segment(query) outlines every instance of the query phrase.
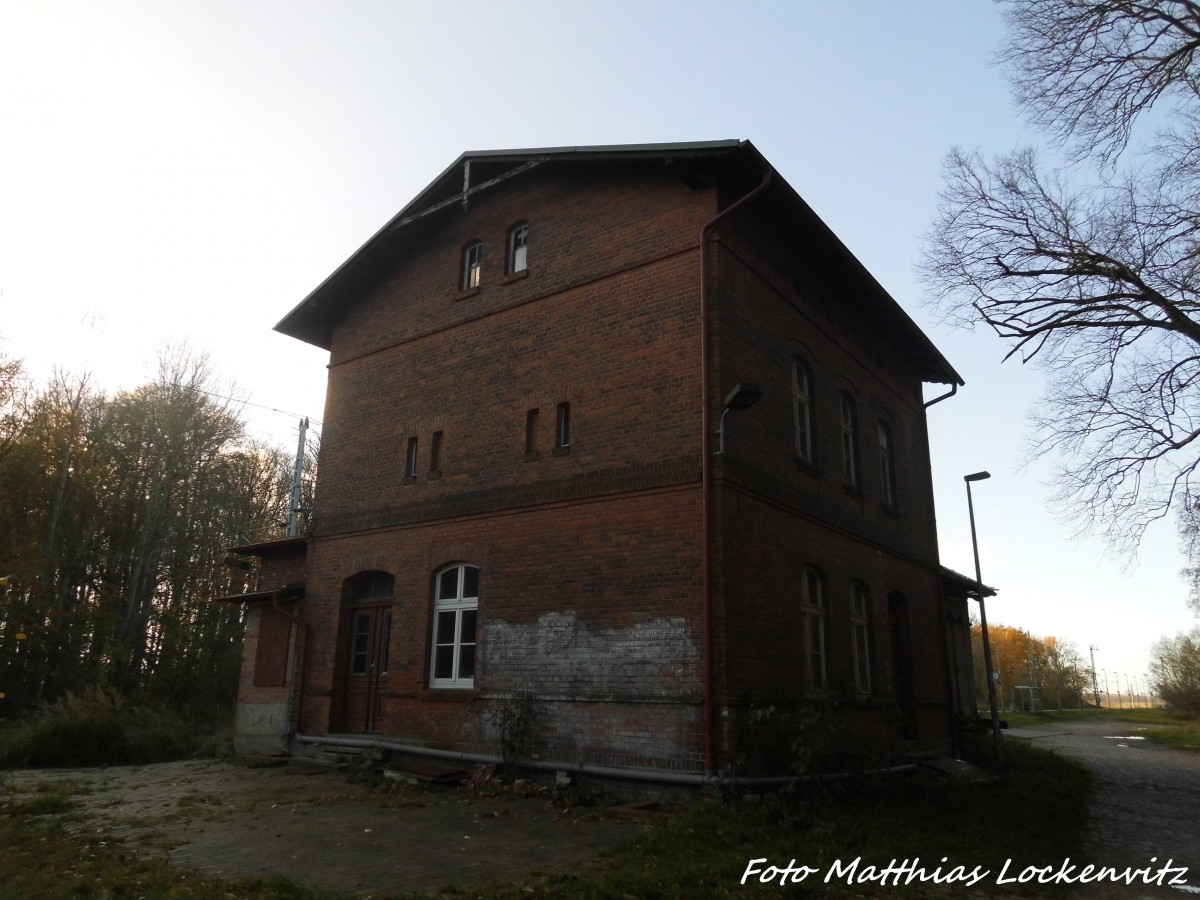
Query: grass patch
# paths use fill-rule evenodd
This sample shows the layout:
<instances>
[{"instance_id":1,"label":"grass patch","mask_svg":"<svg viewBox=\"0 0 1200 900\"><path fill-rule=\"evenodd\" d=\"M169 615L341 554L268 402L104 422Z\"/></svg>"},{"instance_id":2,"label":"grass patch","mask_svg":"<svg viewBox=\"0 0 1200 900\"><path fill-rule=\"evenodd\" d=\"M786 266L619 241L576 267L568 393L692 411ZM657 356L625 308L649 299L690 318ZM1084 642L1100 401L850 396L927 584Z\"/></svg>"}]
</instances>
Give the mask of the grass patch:
<instances>
[{"instance_id":1,"label":"grass patch","mask_svg":"<svg viewBox=\"0 0 1200 900\"><path fill-rule=\"evenodd\" d=\"M545 873L514 882L441 892L436 896L508 900L533 896L576 898L658 898L777 897L786 892L776 883L740 882L750 859L766 858L764 865L785 866L791 861L820 870L800 887L809 896L885 896L895 892L872 885L823 884L823 877L836 859L846 864L861 856L863 867L919 857L927 867L982 866L996 874L1009 857L1021 865L1049 864L1078 854L1091 787L1086 771L1078 764L1038 748L1022 744L1006 748L1009 771L992 782L976 784L955 783L929 772L875 778L821 789L814 793L763 797L759 803L700 803L680 814L652 821L646 834L621 845L574 872Z\"/></svg>"},{"instance_id":2,"label":"grass patch","mask_svg":"<svg viewBox=\"0 0 1200 900\"><path fill-rule=\"evenodd\" d=\"M1000 713L1000 718L1008 723L1010 727L1029 727L1065 721L1109 720L1149 724L1178 724L1181 720L1178 715L1159 708L1144 707L1128 709L1114 708L1086 708L1082 710L1046 710L1038 712L1029 712L1017 711Z\"/></svg>"},{"instance_id":3,"label":"grass patch","mask_svg":"<svg viewBox=\"0 0 1200 900\"><path fill-rule=\"evenodd\" d=\"M1200 722L1193 721L1167 727L1155 728L1148 728L1138 732L1159 744L1176 749L1200 753Z\"/></svg>"}]
</instances>

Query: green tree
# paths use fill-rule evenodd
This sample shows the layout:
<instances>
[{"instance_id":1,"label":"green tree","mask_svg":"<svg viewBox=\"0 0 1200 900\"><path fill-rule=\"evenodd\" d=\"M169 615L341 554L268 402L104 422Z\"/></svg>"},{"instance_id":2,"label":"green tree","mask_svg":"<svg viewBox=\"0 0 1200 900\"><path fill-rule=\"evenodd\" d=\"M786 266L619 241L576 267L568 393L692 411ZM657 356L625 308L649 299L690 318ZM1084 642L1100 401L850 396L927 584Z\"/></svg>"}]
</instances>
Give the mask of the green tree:
<instances>
[{"instance_id":1,"label":"green tree","mask_svg":"<svg viewBox=\"0 0 1200 900\"><path fill-rule=\"evenodd\" d=\"M1181 633L1172 638L1164 637L1154 644L1151 651L1150 674L1154 690L1169 705L1200 715L1200 627L1188 633Z\"/></svg>"}]
</instances>

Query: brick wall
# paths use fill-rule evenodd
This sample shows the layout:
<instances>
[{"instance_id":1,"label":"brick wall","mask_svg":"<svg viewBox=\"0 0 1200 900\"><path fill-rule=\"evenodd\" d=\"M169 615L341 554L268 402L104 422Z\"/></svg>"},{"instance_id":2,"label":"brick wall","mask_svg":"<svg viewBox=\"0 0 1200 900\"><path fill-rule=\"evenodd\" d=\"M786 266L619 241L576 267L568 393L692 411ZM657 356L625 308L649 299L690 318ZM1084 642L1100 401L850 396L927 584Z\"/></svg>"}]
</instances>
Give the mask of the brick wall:
<instances>
[{"instance_id":1,"label":"brick wall","mask_svg":"<svg viewBox=\"0 0 1200 900\"><path fill-rule=\"evenodd\" d=\"M302 728L317 733L342 729L350 614L342 588L358 572L377 570L394 575L389 669L380 686L379 730L393 739L465 749L489 749L493 737L476 707L490 695L531 691L540 707L535 743L541 756L697 770L702 765L704 648L700 538L699 232L715 211L714 190L693 190L671 177L540 175L535 171L473 198L465 216L456 208L397 253L393 268L334 330L319 484L302 611L314 631ZM716 668L725 761L738 754L745 709L757 699L803 691L797 591L805 564L819 565L827 580L828 657L834 686L848 684L850 578L869 585L875 689L866 711L895 705L887 597L897 591L910 599L910 638L920 663L914 688L922 737L944 733L945 692L931 488L918 372L871 321L854 319L855 297L841 294L804 245L773 240L752 216L732 222L715 251L716 350L711 392L718 401L736 381L760 381L767 393L754 410L730 414L728 454L716 463ZM429 689L433 580L440 567L460 562L480 567L478 662L473 690ZM795 462L790 365L797 354L812 365L819 454L815 466ZM854 395L859 411L862 486L847 492L841 479L838 392ZM899 504L885 510L880 494L875 423L882 418L894 431ZM517 222L529 222L528 272L504 275L505 234ZM481 286L460 291L461 249L475 240L483 243ZM571 404L570 447L554 446L558 404ZM416 437L416 477L406 477L407 452Z\"/></svg>"}]
</instances>

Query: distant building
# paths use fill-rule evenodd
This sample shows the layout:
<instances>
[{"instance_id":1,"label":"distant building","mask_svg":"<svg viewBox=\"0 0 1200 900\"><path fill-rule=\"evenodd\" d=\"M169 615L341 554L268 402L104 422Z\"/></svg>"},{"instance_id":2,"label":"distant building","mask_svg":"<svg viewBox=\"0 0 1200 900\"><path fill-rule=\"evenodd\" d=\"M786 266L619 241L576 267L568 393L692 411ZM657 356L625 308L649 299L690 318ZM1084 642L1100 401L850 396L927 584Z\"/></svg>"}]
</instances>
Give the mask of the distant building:
<instances>
[{"instance_id":1,"label":"distant building","mask_svg":"<svg viewBox=\"0 0 1200 900\"><path fill-rule=\"evenodd\" d=\"M691 773L722 771L753 756L778 760L750 721L755 710L836 699L848 728L876 745L948 745L954 718L973 704L965 604L969 581L939 567L922 385L963 381L924 334L750 143L718 142L465 153L279 323L277 330L331 351L318 489L309 537L234 548L261 561L259 592L227 599L249 604L236 742L240 752L280 752L301 735L374 735L396 746L490 753L495 742L474 703L506 694L536 699L533 751L544 760Z\"/></svg>"}]
</instances>

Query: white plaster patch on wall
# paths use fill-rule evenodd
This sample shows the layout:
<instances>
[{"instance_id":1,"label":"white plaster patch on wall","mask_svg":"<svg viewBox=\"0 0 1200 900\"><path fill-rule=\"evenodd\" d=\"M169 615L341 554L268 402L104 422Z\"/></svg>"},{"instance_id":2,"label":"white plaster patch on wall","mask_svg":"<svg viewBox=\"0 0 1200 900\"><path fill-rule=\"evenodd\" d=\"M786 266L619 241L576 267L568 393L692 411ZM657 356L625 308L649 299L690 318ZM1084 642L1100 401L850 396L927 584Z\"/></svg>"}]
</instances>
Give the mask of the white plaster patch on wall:
<instances>
[{"instance_id":1,"label":"white plaster patch on wall","mask_svg":"<svg viewBox=\"0 0 1200 900\"><path fill-rule=\"evenodd\" d=\"M679 617L634 623L624 627L590 628L571 611L544 613L535 623L516 623L491 619L485 626L486 689L528 689L544 697L626 700L682 698L699 690L700 654L685 619Z\"/></svg>"}]
</instances>

